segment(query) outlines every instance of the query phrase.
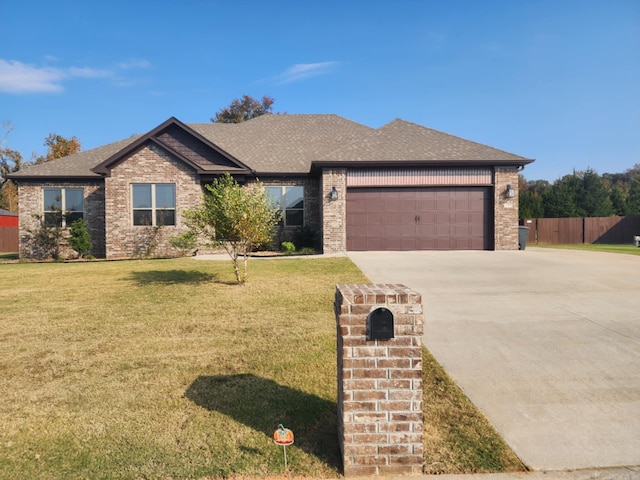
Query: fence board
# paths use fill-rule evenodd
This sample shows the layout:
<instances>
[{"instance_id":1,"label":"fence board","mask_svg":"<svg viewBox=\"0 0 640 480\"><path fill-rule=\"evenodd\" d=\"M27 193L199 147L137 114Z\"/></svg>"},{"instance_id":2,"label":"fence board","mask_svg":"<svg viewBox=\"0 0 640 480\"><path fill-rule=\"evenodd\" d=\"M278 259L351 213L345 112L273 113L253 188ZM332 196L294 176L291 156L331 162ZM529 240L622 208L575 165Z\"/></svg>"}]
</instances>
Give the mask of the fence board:
<instances>
[{"instance_id":1,"label":"fence board","mask_svg":"<svg viewBox=\"0 0 640 480\"><path fill-rule=\"evenodd\" d=\"M19 227L0 227L0 252L5 253L13 253L19 251L19 232L18 234Z\"/></svg>"},{"instance_id":2,"label":"fence board","mask_svg":"<svg viewBox=\"0 0 640 480\"><path fill-rule=\"evenodd\" d=\"M529 244L589 244L593 243L608 244L628 244L633 243L633 237L640 234L640 216L616 217L555 218L525 219L523 223L530 228L528 239Z\"/></svg>"}]
</instances>

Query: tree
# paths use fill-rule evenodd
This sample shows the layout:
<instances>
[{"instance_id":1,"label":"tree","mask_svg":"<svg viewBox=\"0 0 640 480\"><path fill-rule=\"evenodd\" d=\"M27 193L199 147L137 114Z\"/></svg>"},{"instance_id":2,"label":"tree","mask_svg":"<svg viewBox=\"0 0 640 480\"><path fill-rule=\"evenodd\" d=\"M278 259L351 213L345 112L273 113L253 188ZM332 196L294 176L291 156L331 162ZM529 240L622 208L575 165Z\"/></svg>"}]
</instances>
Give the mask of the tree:
<instances>
[{"instance_id":1,"label":"tree","mask_svg":"<svg viewBox=\"0 0 640 480\"><path fill-rule=\"evenodd\" d=\"M78 219L72 223L70 229L70 237L68 238L68 242L72 249L77 252L80 259L91 252L93 245L86 223L83 219Z\"/></svg>"},{"instance_id":2,"label":"tree","mask_svg":"<svg viewBox=\"0 0 640 480\"><path fill-rule=\"evenodd\" d=\"M587 169L582 175L581 179L582 187L579 191L577 198L577 202L579 209L583 212L582 216L593 217L604 217L614 215L614 210L612 202L604 181L593 169Z\"/></svg>"},{"instance_id":3,"label":"tree","mask_svg":"<svg viewBox=\"0 0 640 480\"><path fill-rule=\"evenodd\" d=\"M227 172L225 175L216 179L211 185L207 185L203 203L194 209L184 213L189 227L213 246L222 246L233 260L236 278L239 285L246 282L248 255L254 249L271 241L273 229L281 219L280 208L271 201L261 183L240 186ZM243 268L240 272L239 257L243 257Z\"/></svg>"},{"instance_id":4,"label":"tree","mask_svg":"<svg viewBox=\"0 0 640 480\"><path fill-rule=\"evenodd\" d=\"M81 142L74 136L68 139L54 133L50 133L45 139L44 145L47 147L47 152L44 157L40 156L35 158L35 163L39 164L43 163L68 156L77 153L81 151Z\"/></svg>"},{"instance_id":5,"label":"tree","mask_svg":"<svg viewBox=\"0 0 640 480\"><path fill-rule=\"evenodd\" d=\"M631 180L629 187L629 195L627 200L626 209L626 215L640 215L640 173Z\"/></svg>"},{"instance_id":6,"label":"tree","mask_svg":"<svg viewBox=\"0 0 640 480\"><path fill-rule=\"evenodd\" d=\"M549 187L548 181L539 180L528 182L523 175L519 175L519 219L530 218L539 218L544 216L544 207L542 197L543 192Z\"/></svg>"},{"instance_id":7,"label":"tree","mask_svg":"<svg viewBox=\"0 0 640 480\"><path fill-rule=\"evenodd\" d=\"M7 130L0 141L0 207L13 212L18 212L18 202L17 187L12 181L7 178L8 174L16 172L23 167L23 162L22 155L17 151L4 146L8 137L14 128L12 123L5 122L1 125Z\"/></svg>"},{"instance_id":8,"label":"tree","mask_svg":"<svg viewBox=\"0 0 640 480\"><path fill-rule=\"evenodd\" d=\"M223 108L215 114L215 117L210 119L214 123L240 123L271 112L274 99L267 96L263 96L261 102L251 96L244 94L241 99L234 99L229 106Z\"/></svg>"},{"instance_id":9,"label":"tree","mask_svg":"<svg viewBox=\"0 0 640 480\"><path fill-rule=\"evenodd\" d=\"M18 213L18 192L15 183L8 179L0 188L0 208L16 213Z\"/></svg>"},{"instance_id":10,"label":"tree","mask_svg":"<svg viewBox=\"0 0 640 480\"><path fill-rule=\"evenodd\" d=\"M575 173L571 175L567 175L561 179L555 181L543 194L544 212L544 216L548 218L579 217L584 216L584 212L579 209L577 201L582 187L582 183L579 177Z\"/></svg>"}]
</instances>

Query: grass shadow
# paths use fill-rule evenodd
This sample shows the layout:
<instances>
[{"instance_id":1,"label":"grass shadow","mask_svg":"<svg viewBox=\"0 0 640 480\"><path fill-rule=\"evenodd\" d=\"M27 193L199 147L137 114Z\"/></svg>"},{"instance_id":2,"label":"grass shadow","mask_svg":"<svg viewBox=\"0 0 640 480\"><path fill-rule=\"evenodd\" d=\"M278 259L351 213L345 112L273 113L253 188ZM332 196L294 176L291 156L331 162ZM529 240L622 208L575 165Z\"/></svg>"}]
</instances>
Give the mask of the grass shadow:
<instances>
[{"instance_id":1,"label":"grass shadow","mask_svg":"<svg viewBox=\"0 0 640 480\"><path fill-rule=\"evenodd\" d=\"M271 438L280 423L294 431L296 446L305 452L315 456L332 468L338 470L341 466L337 434L337 403L277 383L272 380L249 374L200 376L189 386L185 393L186 398L205 409L222 413L247 426L266 435Z\"/></svg>"},{"instance_id":2,"label":"grass shadow","mask_svg":"<svg viewBox=\"0 0 640 480\"><path fill-rule=\"evenodd\" d=\"M195 270L168 270L166 271L156 270L144 271L132 272L130 278L141 285L162 284L168 285L175 284L197 284L217 281L217 277L214 275Z\"/></svg>"}]
</instances>

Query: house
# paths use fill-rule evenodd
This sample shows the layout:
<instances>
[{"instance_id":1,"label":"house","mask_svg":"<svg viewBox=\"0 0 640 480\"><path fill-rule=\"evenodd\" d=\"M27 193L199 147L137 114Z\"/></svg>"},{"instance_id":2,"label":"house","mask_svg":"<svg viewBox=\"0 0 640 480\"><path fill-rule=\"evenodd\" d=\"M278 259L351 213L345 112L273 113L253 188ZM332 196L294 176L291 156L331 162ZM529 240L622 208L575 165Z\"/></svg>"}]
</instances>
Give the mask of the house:
<instances>
[{"instance_id":1,"label":"house","mask_svg":"<svg viewBox=\"0 0 640 480\"><path fill-rule=\"evenodd\" d=\"M0 252L18 252L18 231L19 221L18 214L4 209L0 209Z\"/></svg>"},{"instance_id":2,"label":"house","mask_svg":"<svg viewBox=\"0 0 640 480\"><path fill-rule=\"evenodd\" d=\"M533 160L398 119L374 129L336 115L267 114L239 124L185 124L173 117L146 133L40 165L30 166L10 176L19 186L21 256L37 256L29 246L29 234L38 225L34 213L49 221L65 226L78 217L87 220L96 256L111 258L134 257L152 242L158 255L172 255L169 237L187 231L182 212L201 202L203 185L228 171L241 184L259 179L280 204L284 215L278 239L287 239L302 226L317 232L321 250L327 254L355 250L473 249L478 250L518 250L518 171Z\"/></svg>"}]
</instances>

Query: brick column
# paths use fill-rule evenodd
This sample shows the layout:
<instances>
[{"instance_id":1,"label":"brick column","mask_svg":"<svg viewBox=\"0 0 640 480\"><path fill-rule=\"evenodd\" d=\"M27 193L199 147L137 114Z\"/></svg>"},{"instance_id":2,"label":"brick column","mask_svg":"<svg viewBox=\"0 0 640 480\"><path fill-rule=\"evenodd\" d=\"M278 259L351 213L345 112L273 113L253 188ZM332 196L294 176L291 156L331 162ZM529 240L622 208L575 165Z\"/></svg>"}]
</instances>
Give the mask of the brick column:
<instances>
[{"instance_id":1,"label":"brick column","mask_svg":"<svg viewBox=\"0 0 640 480\"><path fill-rule=\"evenodd\" d=\"M337 285L334 305L337 324L338 386L338 432L345 476L418 474L423 472L422 355L423 312L420 295L402 285ZM367 340L367 318L371 312L380 308L386 308L393 314L394 338L373 340Z\"/></svg>"},{"instance_id":2,"label":"brick column","mask_svg":"<svg viewBox=\"0 0 640 480\"><path fill-rule=\"evenodd\" d=\"M341 253L346 251L346 169L324 169L322 173L321 192L323 253ZM329 195L334 186L338 194L338 197L335 201L330 199Z\"/></svg>"},{"instance_id":3,"label":"brick column","mask_svg":"<svg viewBox=\"0 0 640 480\"><path fill-rule=\"evenodd\" d=\"M494 212L495 250L517 250L519 241L518 238L518 173L516 167L496 167L494 175ZM513 198L508 198L505 193L507 185L511 185L517 195Z\"/></svg>"}]
</instances>

